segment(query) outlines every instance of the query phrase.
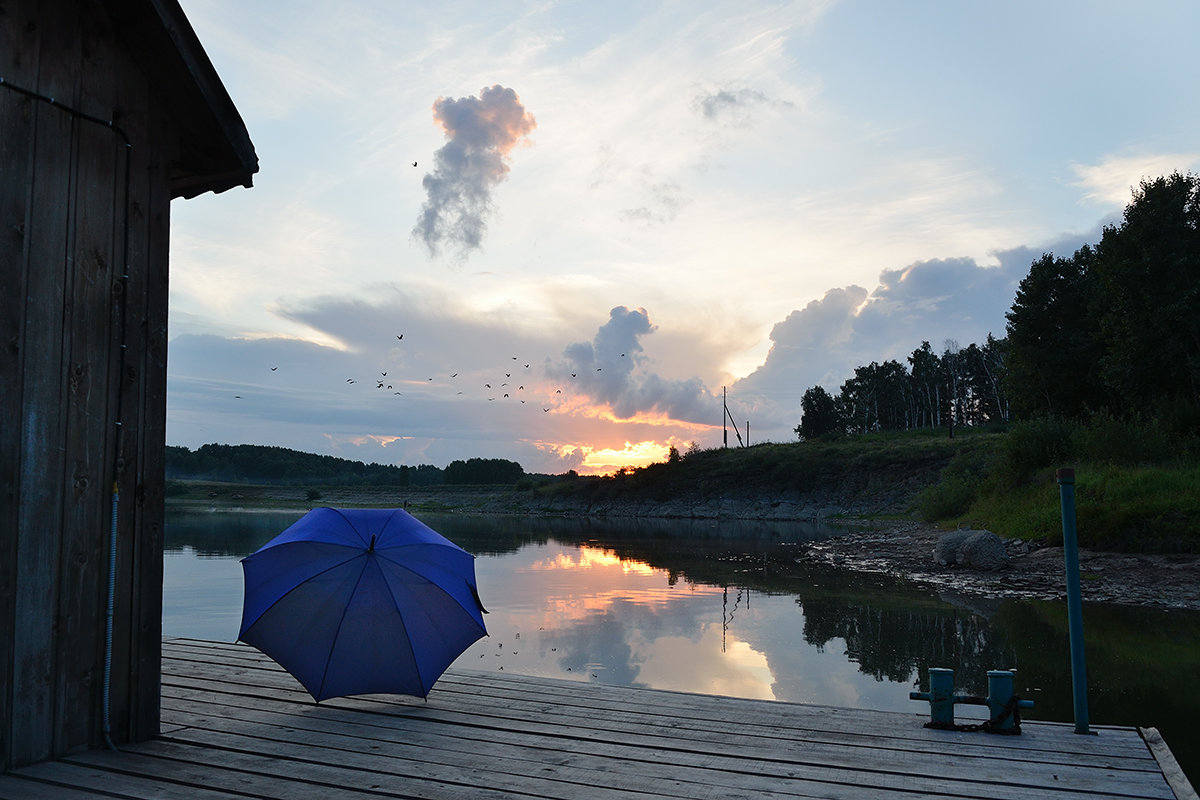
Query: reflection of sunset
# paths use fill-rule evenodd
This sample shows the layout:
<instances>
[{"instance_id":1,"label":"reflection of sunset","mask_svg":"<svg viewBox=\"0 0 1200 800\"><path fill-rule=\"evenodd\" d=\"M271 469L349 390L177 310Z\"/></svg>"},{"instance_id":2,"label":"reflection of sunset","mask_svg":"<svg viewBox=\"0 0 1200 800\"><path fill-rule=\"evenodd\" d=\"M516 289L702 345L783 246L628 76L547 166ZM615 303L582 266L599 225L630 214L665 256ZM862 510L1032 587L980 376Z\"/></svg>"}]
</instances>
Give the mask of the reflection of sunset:
<instances>
[{"instance_id":1,"label":"reflection of sunset","mask_svg":"<svg viewBox=\"0 0 1200 800\"><path fill-rule=\"evenodd\" d=\"M608 611L618 604L650 608L662 608L674 601L682 592L695 596L720 594L721 589L714 587L682 583L671 586L669 572L640 561L620 558L613 550L583 545L546 555L520 570L528 576L523 585L539 597L538 626L556 627L568 622L582 620Z\"/></svg>"},{"instance_id":2,"label":"reflection of sunset","mask_svg":"<svg viewBox=\"0 0 1200 800\"><path fill-rule=\"evenodd\" d=\"M578 557L573 557L565 552L553 557L535 562L529 567L534 570L548 570L593 569L617 567L624 573L637 573L647 575L659 573L666 575L665 571L657 569L643 562L623 560L612 551L588 546L581 546L578 551Z\"/></svg>"}]
</instances>

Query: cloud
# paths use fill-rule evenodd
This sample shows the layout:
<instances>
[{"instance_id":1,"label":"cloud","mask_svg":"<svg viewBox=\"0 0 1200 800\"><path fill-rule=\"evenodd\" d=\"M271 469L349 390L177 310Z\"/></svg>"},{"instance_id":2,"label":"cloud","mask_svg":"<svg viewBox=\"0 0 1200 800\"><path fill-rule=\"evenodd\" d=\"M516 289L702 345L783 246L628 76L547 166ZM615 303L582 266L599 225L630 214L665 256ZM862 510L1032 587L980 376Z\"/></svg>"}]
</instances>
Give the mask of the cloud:
<instances>
[{"instance_id":1,"label":"cloud","mask_svg":"<svg viewBox=\"0 0 1200 800\"><path fill-rule=\"evenodd\" d=\"M644 188L649 197L649 203L638 207L622 210L619 215L623 221L649 226L667 223L675 219L678 215L691 201L684 193L682 187L674 181L653 181L648 178L644 182Z\"/></svg>"},{"instance_id":2,"label":"cloud","mask_svg":"<svg viewBox=\"0 0 1200 800\"><path fill-rule=\"evenodd\" d=\"M1143 180L1169 174L1175 171L1185 172L1200 163L1200 153L1170 153L1157 155L1123 156L1107 155L1097 164L1071 164L1072 169L1079 179L1072 184L1085 189L1084 198L1094 203L1124 208L1130 201Z\"/></svg>"},{"instance_id":3,"label":"cloud","mask_svg":"<svg viewBox=\"0 0 1200 800\"><path fill-rule=\"evenodd\" d=\"M723 89L698 95L694 102L694 108L706 119L736 127L746 127L754 123L753 113L756 109L777 107L784 108L794 108L793 102L774 100L764 93L754 89Z\"/></svg>"},{"instance_id":4,"label":"cloud","mask_svg":"<svg viewBox=\"0 0 1200 800\"><path fill-rule=\"evenodd\" d=\"M1001 339L1005 334L1005 315L1013 303L1017 285L1028 273L1031 263L1045 251L1067 255L1099 237L1099 229L1088 235L1064 237L1042 248L1021 247L993 253L1000 266L983 266L970 258L935 259L916 262L904 268L883 270L873 291L855 285L827 290L824 296L792 312L770 332L771 347L761 367L732 385L730 396L738 418L751 413L760 439L786 440L799 420L799 400L806 389L818 384L835 394L857 366L894 359L907 366L907 357L926 340L940 353L949 338L962 344L983 343L989 333Z\"/></svg>"},{"instance_id":5,"label":"cloud","mask_svg":"<svg viewBox=\"0 0 1200 800\"><path fill-rule=\"evenodd\" d=\"M463 256L481 246L492 207L491 195L493 188L505 179L509 171L508 160L511 151L534 130L537 121L525 109L514 90L497 84L481 90L479 97L439 98L433 105L434 118L444 131L448 141L434 155L435 167L422 181L426 197L412 234L424 243L432 256L438 255L444 245L452 246Z\"/></svg>"},{"instance_id":6,"label":"cloud","mask_svg":"<svg viewBox=\"0 0 1200 800\"><path fill-rule=\"evenodd\" d=\"M563 352L569 363L559 370L576 375L571 380L595 402L608 405L618 419L631 419L640 414L662 414L678 422L712 423L712 396L699 378L694 377L686 380L666 379L648 371L641 338L657 330L645 309L619 306L611 309L609 320L599 328L592 342L578 342L567 346Z\"/></svg>"}]
</instances>

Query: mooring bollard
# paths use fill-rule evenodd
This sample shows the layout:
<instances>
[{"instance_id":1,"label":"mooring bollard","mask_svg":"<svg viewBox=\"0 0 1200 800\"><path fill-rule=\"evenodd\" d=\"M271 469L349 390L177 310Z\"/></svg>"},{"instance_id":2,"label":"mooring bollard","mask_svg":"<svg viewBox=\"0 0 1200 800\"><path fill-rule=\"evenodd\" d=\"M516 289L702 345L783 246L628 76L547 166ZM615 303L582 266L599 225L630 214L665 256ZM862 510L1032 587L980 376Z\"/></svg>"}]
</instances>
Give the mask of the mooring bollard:
<instances>
[{"instance_id":1,"label":"mooring bollard","mask_svg":"<svg viewBox=\"0 0 1200 800\"><path fill-rule=\"evenodd\" d=\"M929 669L930 692L910 692L910 699L930 702L930 721L925 727L960 730L982 730L999 733L1020 733L1018 708L1033 708L1033 701L1015 698L1013 687L1014 673L1010 670L988 670L988 696L984 698L968 695L959 695L954 692L953 669L935 667ZM989 709L989 720L981 724L960 725L954 722L954 706L958 703L976 705L986 705Z\"/></svg>"},{"instance_id":2,"label":"mooring bollard","mask_svg":"<svg viewBox=\"0 0 1200 800\"><path fill-rule=\"evenodd\" d=\"M910 692L910 699L923 700L929 700L931 709L931 722L941 725L954 725L954 682L952 669L935 667L929 669L930 692Z\"/></svg>"}]
</instances>

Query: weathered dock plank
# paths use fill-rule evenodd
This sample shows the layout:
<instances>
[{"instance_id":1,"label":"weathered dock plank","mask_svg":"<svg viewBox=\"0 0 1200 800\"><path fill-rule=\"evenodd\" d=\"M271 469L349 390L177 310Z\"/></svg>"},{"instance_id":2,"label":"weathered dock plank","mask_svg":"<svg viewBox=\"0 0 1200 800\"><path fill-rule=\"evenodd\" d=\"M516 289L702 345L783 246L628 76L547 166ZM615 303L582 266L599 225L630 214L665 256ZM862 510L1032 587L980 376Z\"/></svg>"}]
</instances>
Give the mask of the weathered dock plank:
<instances>
[{"instance_id":1,"label":"weathered dock plank","mask_svg":"<svg viewBox=\"0 0 1200 800\"><path fill-rule=\"evenodd\" d=\"M158 797L361 798L645 798L820 798L910 800L917 797L1027 799L1038 798L1176 798L1161 761L1135 728L1103 727L1093 736L1077 736L1069 725L1026 721L1021 737L927 730L920 713L881 712L658 691L490 672L450 671L438 683L428 699L373 695L314 703L297 682L254 649L226 643L168 640L163 648L162 735L119 753L93 750L0 776L0 798Z\"/></svg>"}]
</instances>

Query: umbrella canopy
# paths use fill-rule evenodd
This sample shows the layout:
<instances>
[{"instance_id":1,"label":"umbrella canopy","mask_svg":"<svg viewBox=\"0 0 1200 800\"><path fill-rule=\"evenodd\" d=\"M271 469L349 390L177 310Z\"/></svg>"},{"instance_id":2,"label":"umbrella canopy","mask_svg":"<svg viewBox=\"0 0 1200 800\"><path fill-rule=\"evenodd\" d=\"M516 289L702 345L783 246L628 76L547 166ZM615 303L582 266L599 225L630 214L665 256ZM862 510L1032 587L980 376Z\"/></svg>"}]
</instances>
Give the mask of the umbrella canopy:
<instances>
[{"instance_id":1,"label":"umbrella canopy","mask_svg":"<svg viewBox=\"0 0 1200 800\"><path fill-rule=\"evenodd\" d=\"M239 639L263 651L297 678L316 700L367 693L397 693L425 697L441 673L468 647L486 633L474 575L474 557L402 510L316 508L244 560L245 595Z\"/></svg>"}]
</instances>

